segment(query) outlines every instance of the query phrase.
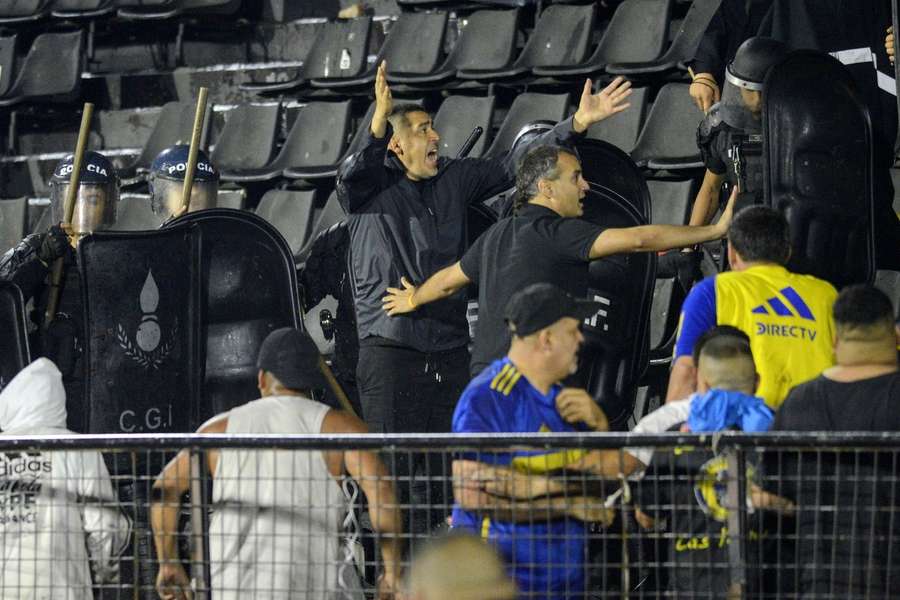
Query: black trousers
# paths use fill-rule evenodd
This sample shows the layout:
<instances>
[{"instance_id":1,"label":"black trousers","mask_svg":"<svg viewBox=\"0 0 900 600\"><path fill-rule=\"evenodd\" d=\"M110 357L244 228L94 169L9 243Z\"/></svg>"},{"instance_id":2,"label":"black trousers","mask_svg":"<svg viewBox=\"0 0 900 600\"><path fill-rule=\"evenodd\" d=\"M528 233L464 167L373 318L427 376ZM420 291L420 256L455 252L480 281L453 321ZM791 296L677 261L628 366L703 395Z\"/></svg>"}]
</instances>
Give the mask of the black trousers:
<instances>
[{"instance_id":1,"label":"black trousers","mask_svg":"<svg viewBox=\"0 0 900 600\"><path fill-rule=\"evenodd\" d=\"M429 354L405 347L364 344L360 348L357 370L357 381L364 418L372 433L444 433L451 431L452 415L459 397L469 380L469 353L465 347L444 352ZM444 521L452 509L452 483L450 479L451 456L441 451L413 452L401 448L383 458L397 481L397 491L400 501L409 507L409 531L421 534Z\"/></svg>"}]
</instances>

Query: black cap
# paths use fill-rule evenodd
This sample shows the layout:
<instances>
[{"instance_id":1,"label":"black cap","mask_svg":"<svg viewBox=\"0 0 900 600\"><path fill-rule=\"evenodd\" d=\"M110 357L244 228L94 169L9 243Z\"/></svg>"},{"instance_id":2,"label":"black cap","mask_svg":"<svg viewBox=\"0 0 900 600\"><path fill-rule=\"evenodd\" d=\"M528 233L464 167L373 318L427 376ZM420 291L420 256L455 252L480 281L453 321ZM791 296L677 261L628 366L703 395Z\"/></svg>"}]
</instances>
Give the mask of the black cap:
<instances>
[{"instance_id":1,"label":"black cap","mask_svg":"<svg viewBox=\"0 0 900 600\"><path fill-rule=\"evenodd\" d=\"M326 387L327 383L318 365L320 355L317 347L308 334L295 328L287 327L272 331L261 344L257 364L258 368L271 373L287 388L295 390L303 390Z\"/></svg>"},{"instance_id":2,"label":"black cap","mask_svg":"<svg viewBox=\"0 0 900 600\"><path fill-rule=\"evenodd\" d=\"M512 332L520 338L530 335L555 323L566 316L582 321L597 314L601 307L599 302L576 299L559 288L549 283L537 283L529 286L513 295L506 307L505 318Z\"/></svg>"}]
</instances>

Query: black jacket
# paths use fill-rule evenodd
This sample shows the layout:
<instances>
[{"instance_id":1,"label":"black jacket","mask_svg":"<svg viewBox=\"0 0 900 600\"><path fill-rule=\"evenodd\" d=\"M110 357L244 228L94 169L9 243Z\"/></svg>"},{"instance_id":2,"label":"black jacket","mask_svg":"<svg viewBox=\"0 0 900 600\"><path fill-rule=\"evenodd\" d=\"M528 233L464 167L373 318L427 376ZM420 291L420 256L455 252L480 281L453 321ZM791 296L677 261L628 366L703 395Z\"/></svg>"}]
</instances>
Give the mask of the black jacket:
<instances>
[{"instance_id":1,"label":"black jacket","mask_svg":"<svg viewBox=\"0 0 900 600\"><path fill-rule=\"evenodd\" d=\"M719 8L713 16L698 46L693 62L693 68L696 73L708 72L714 75L721 86L724 86L724 75L727 64L733 59L738 48L747 39L756 35L762 21L771 7L772 0L723 0Z\"/></svg>"},{"instance_id":2,"label":"black jacket","mask_svg":"<svg viewBox=\"0 0 900 600\"><path fill-rule=\"evenodd\" d=\"M439 352L464 346L469 342L465 294L461 292L406 315L391 317L382 309L382 299L388 286L398 286L402 276L419 285L437 271L459 260L466 248L467 206L472 203L485 200L513 185L516 161L525 148L517 149L516 154L489 159L439 159L437 175L427 180L415 182L407 178L398 160L386 151L392 132L389 125L385 136L379 140L370 134L365 147L342 165L337 178L337 197L350 217L348 221L350 240L349 268L357 318L357 328L361 345L366 345L366 338L380 338L424 352ZM569 145L575 136L570 117L528 145L543 143Z\"/></svg>"}]
</instances>

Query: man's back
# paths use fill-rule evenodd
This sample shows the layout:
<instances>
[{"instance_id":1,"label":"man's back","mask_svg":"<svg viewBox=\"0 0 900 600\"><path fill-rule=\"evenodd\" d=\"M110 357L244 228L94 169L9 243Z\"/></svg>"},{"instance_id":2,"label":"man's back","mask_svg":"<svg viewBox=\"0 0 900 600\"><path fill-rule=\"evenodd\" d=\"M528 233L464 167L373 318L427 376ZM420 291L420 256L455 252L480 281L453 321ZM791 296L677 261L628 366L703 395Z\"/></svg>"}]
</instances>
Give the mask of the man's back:
<instances>
[{"instance_id":1,"label":"man's back","mask_svg":"<svg viewBox=\"0 0 900 600\"><path fill-rule=\"evenodd\" d=\"M808 593L869 594L873 597L884 597L898 586L896 573L900 567L900 522L893 516L900 507L899 473L894 452L846 449L842 451L767 454L767 476L771 490L796 500L799 538L797 555L802 589ZM776 414L772 431L900 431L900 373L893 373L850 382L837 382L821 376L794 389Z\"/></svg>"},{"instance_id":2,"label":"man's back","mask_svg":"<svg viewBox=\"0 0 900 600\"><path fill-rule=\"evenodd\" d=\"M760 377L760 383L757 393L771 408L777 408L792 387L811 379L834 363L832 344L834 329L831 311L837 292L829 283L811 276L791 273L781 266L763 263L744 270L722 273L698 283L685 301L675 357L689 356L693 348L693 341L714 325L730 325L742 330L750 337L752 350Z\"/></svg>"},{"instance_id":3,"label":"man's back","mask_svg":"<svg viewBox=\"0 0 900 600\"><path fill-rule=\"evenodd\" d=\"M210 547L212 583L217 598L240 598L251 592L267 598L301 599L330 597L338 590L339 568L342 581L348 581L349 594L358 593L360 586L353 564L341 565L339 534L347 503L343 491L329 472L322 451L242 450L220 451L213 484L213 515L210 525ZM319 434L329 407L297 396L269 396L236 408L227 413L227 433Z\"/></svg>"},{"instance_id":4,"label":"man's back","mask_svg":"<svg viewBox=\"0 0 900 600\"><path fill-rule=\"evenodd\" d=\"M510 337L503 315L506 304L514 293L534 283L552 283L577 298L584 298L588 289L589 262L591 246L603 228L580 219L562 217L551 209L535 204L529 204L521 208L518 215L498 222L480 237L461 260L461 267L466 276L479 285L479 308L472 358L472 373L476 374L493 361L503 356L509 347Z\"/></svg>"}]
</instances>

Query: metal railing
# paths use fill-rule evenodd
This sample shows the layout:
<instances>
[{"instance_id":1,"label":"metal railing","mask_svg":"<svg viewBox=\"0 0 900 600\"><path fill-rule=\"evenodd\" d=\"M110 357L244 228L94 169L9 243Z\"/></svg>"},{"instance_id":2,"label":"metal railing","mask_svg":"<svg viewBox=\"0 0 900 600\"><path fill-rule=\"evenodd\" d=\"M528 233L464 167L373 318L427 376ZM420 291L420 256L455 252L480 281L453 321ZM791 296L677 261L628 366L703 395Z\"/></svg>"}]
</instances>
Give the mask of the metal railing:
<instances>
[{"instance_id":1,"label":"metal railing","mask_svg":"<svg viewBox=\"0 0 900 600\"><path fill-rule=\"evenodd\" d=\"M524 598L889 598L900 583L900 435L860 433L814 433L722 434L303 435L117 435L0 437L0 545L5 559L0 577L0 598L151 598L183 588L197 598L375 598L378 577L386 568L397 583L422 542L452 527L481 536L500 551Z\"/></svg>"}]
</instances>

